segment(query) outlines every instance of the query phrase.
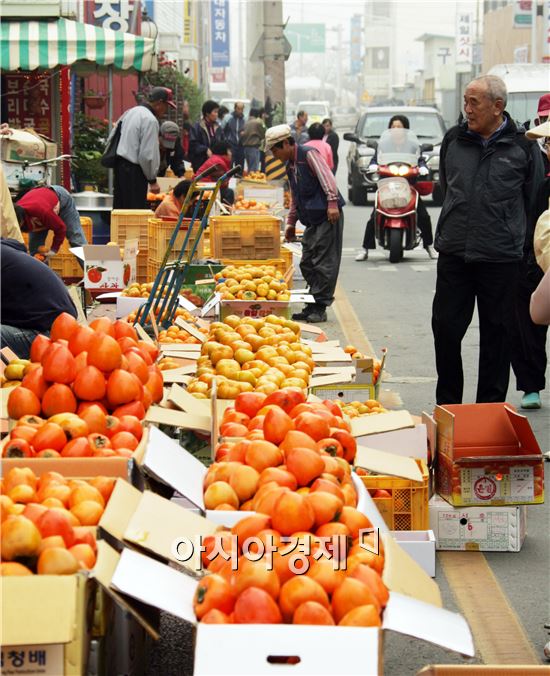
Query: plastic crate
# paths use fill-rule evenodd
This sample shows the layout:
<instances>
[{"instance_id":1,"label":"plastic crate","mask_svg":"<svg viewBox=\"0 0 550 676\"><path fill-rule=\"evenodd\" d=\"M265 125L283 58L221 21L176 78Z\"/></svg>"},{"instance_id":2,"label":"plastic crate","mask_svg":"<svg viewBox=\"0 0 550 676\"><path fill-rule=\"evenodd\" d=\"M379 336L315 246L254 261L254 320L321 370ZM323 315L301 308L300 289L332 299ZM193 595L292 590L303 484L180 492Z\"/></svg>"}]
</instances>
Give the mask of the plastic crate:
<instances>
[{"instance_id":1,"label":"plastic crate","mask_svg":"<svg viewBox=\"0 0 550 676\"><path fill-rule=\"evenodd\" d=\"M247 259L267 259L280 257L281 220L273 216L245 215L237 216L215 216L210 218L210 243L211 255L216 258Z\"/></svg>"},{"instance_id":2,"label":"plastic crate","mask_svg":"<svg viewBox=\"0 0 550 676\"><path fill-rule=\"evenodd\" d=\"M112 241L116 242L122 247L127 239L138 239L140 248L143 251L147 250L148 244L148 220L152 217L153 213L150 209L116 209L111 212L110 236Z\"/></svg>"},{"instance_id":3,"label":"plastic crate","mask_svg":"<svg viewBox=\"0 0 550 676\"><path fill-rule=\"evenodd\" d=\"M238 267L249 265L258 266L267 265L274 266L285 275L290 267L292 266L292 256L289 257L274 258L266 259L240 260L230 259L221 259L221 263L225 266L232 265ZM288 279L287 283L288 289L292 288L292 275Z\"/></svg>"},{"instance_id":4,"label":"plastic crate","mask_svg":"<svg viewBox=\"0 0 550 676\"><path fill-rule=\"evenodd\" d=\"M393 476L378 475L361 477L365 486L369 491L380 490L385 490L391 493L391 497L385 498L372 498L390 530L427 530L429 526L428 502L429 498L429 471L423 459L415 459L424 479L420 482Z\"/></svg>"},{"instance_id":5,"label":"plastic crate","mask_svg":"<svg viewBox=\"0 0 550 676\"><path fill-rule=\"evenodd\" d=\"M73 254L69 252L65 253L60 252L51 258L49 266L50 266L51 270L63 278L77 278L82 279L84 274L82 268Z\"/></svg>"},{"instance_id":6,"label":"plastic crate","mask_svg":"<svg viewBox=\"0 0 550 676\"><path fill-rule=\"evenodd\" d=\"M177 223L175 220L167 220L155 218L150 218L148 226L148 252L151 259L157 261L162 261ZM170 261L176 260L178 256L186 236L189 225L191 219L183 219L183 221L168 259ZM190 239L186 251L189 251L193 246L199 231L198 222L194 227L193 235ZM201 237L193 258L198 259L203 257L203 238Z\"/></svg>"},{"instance_id":7,"label":"plastic crate","mask_svg":"<svg viewBox=\"0 0 550 676\"><path fill-rule=\"evenodd\" d=\"M145 283L152 280L147 279L147 275L148 271L147 267L148 263L148 251L142 251L140 250L137 256L136 265L136 281L139 283Z\"/></svg>"}]
</instances>

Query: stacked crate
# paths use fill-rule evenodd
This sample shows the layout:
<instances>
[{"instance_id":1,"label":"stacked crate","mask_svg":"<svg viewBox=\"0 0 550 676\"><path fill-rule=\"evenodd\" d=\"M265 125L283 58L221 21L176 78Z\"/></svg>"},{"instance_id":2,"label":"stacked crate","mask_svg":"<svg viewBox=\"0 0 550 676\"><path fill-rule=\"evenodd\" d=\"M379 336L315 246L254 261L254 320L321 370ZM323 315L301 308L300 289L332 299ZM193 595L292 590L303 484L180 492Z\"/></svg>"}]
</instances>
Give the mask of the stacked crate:
<instances>
[{"instance_id":1,"label":"stacked crate","mask_svg":"<svg viewBox=\"0 0 550 676\"><path fill-rule=\"evenodd\" d=\"M64 240L57 254L52 257L49 262L50 268L62 278L77 278L81 279L83 276L83 270L75 256L69 250L71 246L67 239ZM87 217L80 217L81 225L88 244L92 242L92 232L93 224L91 218ZM49 230L45 243L46 248L50 248L53 241L53 232ZM22 233L23 240L28 249L28 240L29 238L27 233Z\"/></svg>"},{"instance_id":2,"label":"stacked crate","mask_svg":"<svg viewBox=\"0 0 550 676\"><path fill-rule=\"evenodd\" d=\"M210 218L210 252L213 257L223 259L253 260L276 259L280 258L281 220L275 216L255 215L240 215L236 216L215 216Z\"/></svg>"},{"instance_id":3,"label":"stacked crate","mask_svg":"<svg viewBox=\"0 0 550 676\"><path fill-rule=\"evenodd\" d=\"M160 268L175 228L177 224L177 220L168 220L156 218L150 218L148 225L148 248L149 253L147 265L147 271L148 281L153 281ZM187 233L191 219L184 218L181 225L177 236L168 258L168 263L177 259ZM204 244L202 237L198 243L192 260L197 260L203 258L204 254ZM192 250L196 241L196 236L199 231L197 223L193 234L190 238L185 251L186 253Z\"/></svg>"},{"instance_id":4,"label":"stacked crate","mask_svg":"<svg viewBox=\"0 0 550 676\"><path fill-rule=\"evenodd\" d=\"M151 209L114 209L111 214L111 241L115 242L122 248L126 240L131 239L138 239L139 243L139 251L136 264L136 281L140 283L144 283L151 280L148 279L148 260L149 254L148 231L148 222L152 215Z\"/></svg>"}]
</instances>

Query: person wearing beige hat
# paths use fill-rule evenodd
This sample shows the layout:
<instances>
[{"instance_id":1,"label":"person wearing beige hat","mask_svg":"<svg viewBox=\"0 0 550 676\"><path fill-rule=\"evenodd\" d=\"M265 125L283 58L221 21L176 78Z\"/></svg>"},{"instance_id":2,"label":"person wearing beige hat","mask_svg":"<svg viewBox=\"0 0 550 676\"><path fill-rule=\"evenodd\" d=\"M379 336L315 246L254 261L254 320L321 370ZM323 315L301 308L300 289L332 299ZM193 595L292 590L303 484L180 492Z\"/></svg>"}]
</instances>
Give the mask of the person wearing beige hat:
<instances>
[{"instance_id":1,"label":"person wearing beige hat","mask_svg":"<svg viewBox=\"0 0 550 676\"><path fill-rule=\"evenodd\" d=\"M540 183L527 228L523 260L521 264L515 301L515 320L512 330L512 365L516 378L518 391L524 391L520 406L525 409L539 409L542 405L540 394L546 387L545 375L547 362L546 348L547 326L533 320L530 313L530 306L550 262L550 214L548 210L550 193L550 145L550 122L546 121L525 133L526 137L539 142L545 163L545 179ZM549 112L546 108L550 106L550 97L546 95L539 100L538 119Z\"/></svg>"},{"instance_id":2,"label":"person wearing beige hat","mask_svg":"<svg viewBox=\"0 0 550 676\"><path fill-rule=\"evenodd\" d=\"M316 303L307 305L302 311L293 315L293 319L313 323L327 321L326 308L332 304L341 261L343 230L343 207L345 203L337 188L335 178L326 162L317 149L300 144L294 139L290 126L283 124L268 129L265 138L266 151L270 150L276 159L286 164L291 191L291 203L287 219L285 238L290 241L295 238L295 227L298 220L305 226L302 242L302 256L300 268Z\"/></svg>"}]
</instances>

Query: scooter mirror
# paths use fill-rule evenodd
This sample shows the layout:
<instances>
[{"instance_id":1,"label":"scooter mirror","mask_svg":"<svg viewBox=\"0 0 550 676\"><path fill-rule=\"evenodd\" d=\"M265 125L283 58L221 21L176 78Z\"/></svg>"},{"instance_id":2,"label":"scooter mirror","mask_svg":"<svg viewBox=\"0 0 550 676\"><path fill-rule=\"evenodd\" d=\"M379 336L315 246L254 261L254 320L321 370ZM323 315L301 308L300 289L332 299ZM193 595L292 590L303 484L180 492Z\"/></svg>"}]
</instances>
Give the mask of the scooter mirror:
<instances>
[{"instance_id":1,"label":"scooter mirror","mask_svg":"<svg viewBox=\"0 0 550 676\"><path fill-rule=\"evenodd\" d=\"M427 143L422 143L420 147L420 152L422 153L426 152L433 151L433 144Z\"/></svg>"},{"instance_id":2,"label":"scooter mirror","mask_svg":"<svg viewBox=\"0 0 550 676\"><path fill-rule=\"evenodd\" d=\"M378 145L378 144L376 141L372 140L367 140L367 144L366 142L367 147L371 148L375 150L377 149Z\"/></svg>"}]
</instances>

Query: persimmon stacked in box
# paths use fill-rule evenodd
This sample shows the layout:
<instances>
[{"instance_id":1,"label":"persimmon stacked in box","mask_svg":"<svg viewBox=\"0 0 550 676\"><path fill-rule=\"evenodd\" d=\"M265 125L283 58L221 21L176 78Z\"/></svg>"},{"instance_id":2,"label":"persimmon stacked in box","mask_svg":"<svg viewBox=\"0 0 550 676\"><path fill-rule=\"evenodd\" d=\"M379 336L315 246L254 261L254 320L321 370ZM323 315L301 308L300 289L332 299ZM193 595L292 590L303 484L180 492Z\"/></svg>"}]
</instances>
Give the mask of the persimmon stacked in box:
<instances>
[{"instance_id":1,"label":"persimmon stacked in box","mask_svg":"<svg viewBox=\"0 0 550 676\"><path fill-rule=\"evenodd\" d=\"M234 407L226 410L219 430L227 439L216 448L216 462L208 469L204 484L204 502L207 509L222 510L252 510L270 515L283 533L282 521L292 528L291 532L308 530L316 524L322 526L317 520L321 513L335 519L347 508L354 508L357 503L357 494L351 478L351 467L356 451L356 443L349 430L349 424L344 420L340 409L334 402L308 403L303 391L297 388L286 388L267 396L261 392L239 394Z\"/></svg>"},{"instance_id":2,"label":"persimmon stacked in box","mask_svg":"<svg viewBox=\"0 0 550 676\"><path fill-rule=\"evenodd\" d=\"M159 350L151 343L138 340L135 330L125 322L102 318L95 320L88 326L82 326L70 315L63 313L53 323L50 338L39 334L32 343L30 355L31 361L20 385L11 390L8 400L8 415L18 422L3 447L4 457L65 457L131 455L137 446L142 433L141 421L151 403L161 401L163 394L163 378L160 370L154 363Z\"/></svg>"},{"instance_id":3,"label":"persimmon stacked in box","mask_svg":"<svg viewBox=\"0 0 550 676\"><path fill-rule=\"evenodd\" d=\"M0 568L0 575L31 575L35 569L38 574L72 574L81 569L90 569L94 567L96 556L96 543L93 526L97 525L114 488L115 479L101 476L88 480L68 479L56 471L45 472L38 478L29 467L11 468L2 481L0 496L0 511L1 529L0 552L2 561Z\"/></svg>"}]
</instances>

